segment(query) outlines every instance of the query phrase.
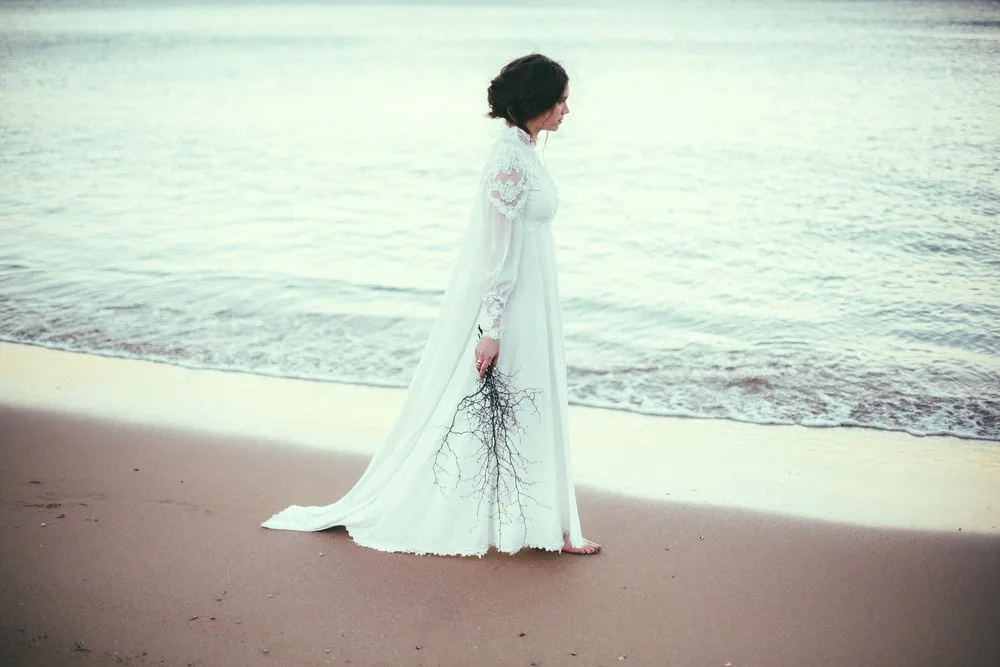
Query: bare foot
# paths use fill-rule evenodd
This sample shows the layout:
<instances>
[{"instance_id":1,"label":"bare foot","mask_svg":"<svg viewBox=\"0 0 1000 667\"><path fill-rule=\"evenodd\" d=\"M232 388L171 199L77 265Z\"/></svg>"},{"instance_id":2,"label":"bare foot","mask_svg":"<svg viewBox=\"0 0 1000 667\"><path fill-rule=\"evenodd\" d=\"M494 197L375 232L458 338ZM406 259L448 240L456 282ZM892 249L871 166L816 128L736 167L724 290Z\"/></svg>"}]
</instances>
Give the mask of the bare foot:
<instances>
[{"instance_id":1,"label":"bare foot","mask_svg":"<svg viewBox=\"0 0 1000 667\"><path fill-rule=\"evenodd\" d=\"M595 554L599 552L601 548L600 544L584 539L582 547L575 547L571 545L568 532L563 531L564 543L562 550L564 552L576 554L589 555Z\"/></svg>"}]
</instances>

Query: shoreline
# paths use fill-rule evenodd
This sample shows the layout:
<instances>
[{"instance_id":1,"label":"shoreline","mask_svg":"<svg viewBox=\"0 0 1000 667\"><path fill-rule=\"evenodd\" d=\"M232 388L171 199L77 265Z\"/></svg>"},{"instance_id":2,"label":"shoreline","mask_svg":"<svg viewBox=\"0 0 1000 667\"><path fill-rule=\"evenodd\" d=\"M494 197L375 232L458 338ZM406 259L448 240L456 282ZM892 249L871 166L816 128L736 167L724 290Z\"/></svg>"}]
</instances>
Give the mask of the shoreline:
<instances>
[{"instance_id":1,"label":"shoreline","mask_svg":"<svg viewBox=\"0 0 1000 667\"><path fill-rule=\"evenodd\" d=\"M672 414L640 411L624 405L614 406L595 403L577 402L570 400L570 407L623 413L662 419L719 421L765 427L792 427L810 429L855 429L880 433L907 435L916 438L946 438L961 441L996 443L1000 448L1000 439L966 434L913 432L902 428L893 428L852 423L830 424L805 424L755 421L733 417L707 416L691 414ZM181 368L186 370L233 374L292 381L402 391L407 387L397 384L384 384L372 381L344 380L273 373L235 368L224 369L185 363L179 360L152 359L136 357L107 351L80 351L34 342L11 341L0 339L0 346L13 346L35 348L57 352L93 356L112 360L131 361Z\"/></svg>"},{"instance_id":2,"label":"shoreline","mask_svg":"<svg viewBox=\"0 0 1000 667\"><path fill-rule=\"evenodd\" d=\"M795 426L757 425L721 420L674 419L571 405L570 420L575 482L580 486L641 499L731 507L862 525L1000 534L1000 448L988 442L947 437L923 437L864 429L821 429ZM266 439L328 452L370 457L382 442L405 396L405 390L276 378L251 374L189 369L167 364L58 351L42 347L0 343L0 405L105 419L116 422L179 428L190 432Z\"/></svg>"}]
</instances>

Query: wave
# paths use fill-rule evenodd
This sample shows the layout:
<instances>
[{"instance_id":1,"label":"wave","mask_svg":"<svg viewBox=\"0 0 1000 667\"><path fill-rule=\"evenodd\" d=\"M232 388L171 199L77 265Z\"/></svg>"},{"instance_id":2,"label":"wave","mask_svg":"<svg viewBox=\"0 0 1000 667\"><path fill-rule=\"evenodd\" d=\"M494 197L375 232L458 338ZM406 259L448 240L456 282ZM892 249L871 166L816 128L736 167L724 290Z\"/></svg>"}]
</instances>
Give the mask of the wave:
<instances>
[{"instance_id":1,"label":"wave","mask_svg":"<svg viewBox=\"0 0 1000 667\"><path fill-rule=\"evenodd\" d=\"M612 398L596 396L581 396L579 390L569 399L572 405L666 418L719 420L768 426L799 426L805 428L856 428L908 434L917 437L951 437L964 440L1000 441L1000 400L993 406L984 406L981 411L983 420L978 430L971 424L961 427L934 426L932 422L923 428L873 416L866 419L819 414L799 419L775 417L746 409L742 412L736 409L721 410L719 405L703 408L671 408L639 401L633 393L621 392ZM398 379L375 378L363 373L292 372L274 369L251 368L232 364L215 364L182 357L140 353L126 346L114 349L90 349L68 344L35 341L0 335L0 341L70 352L91 354L109 358L139 360L198 370L238 373L258 376L383 388L405 389L409 382ZM705 383L699 388L721 383L723 389L737 389L753 395L774 388L774 383L764 378L750 377L734 377L720 383ZM610 377L615 375L615 371L593 371L589 375ZM647 372L655 369L636 367L632 371ZM615 381L607 383L613 387Z\"/></svg>"}]
</instances>

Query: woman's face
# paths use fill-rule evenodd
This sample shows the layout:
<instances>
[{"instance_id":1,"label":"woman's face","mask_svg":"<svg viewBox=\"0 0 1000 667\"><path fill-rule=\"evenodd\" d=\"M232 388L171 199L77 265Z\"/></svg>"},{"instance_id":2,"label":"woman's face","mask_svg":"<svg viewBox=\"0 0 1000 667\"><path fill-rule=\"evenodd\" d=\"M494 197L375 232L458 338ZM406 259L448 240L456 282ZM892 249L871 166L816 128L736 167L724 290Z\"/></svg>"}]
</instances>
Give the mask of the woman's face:
<instances>
[{"instance_id":1,"label":"woman's face","mask_svg":"<svg viewBox=\"0 0 1000 667\"><path fill-rule=\"evenodd\" d=\"M568 83L559 101L547 112L542 116L541 121L540 129L553 132L558 130L564 118L569 112L568 103Z\"/></svg>"}]
</instances>

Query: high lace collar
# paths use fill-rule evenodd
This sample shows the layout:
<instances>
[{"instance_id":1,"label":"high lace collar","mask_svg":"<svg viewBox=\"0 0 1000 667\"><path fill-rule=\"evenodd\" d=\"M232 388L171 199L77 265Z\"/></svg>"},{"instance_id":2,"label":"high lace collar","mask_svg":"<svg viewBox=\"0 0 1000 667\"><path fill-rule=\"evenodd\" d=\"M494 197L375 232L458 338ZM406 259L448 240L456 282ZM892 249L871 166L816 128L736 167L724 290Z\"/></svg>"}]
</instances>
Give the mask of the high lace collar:
<instances>
[{"instance_id":1,"label":"high lace collar","mask_svg":"<svg viewBox=\"0 0 1000 667\"><path fill-rule=\"evenodd\" d=\"M517 126L505 125L503 131L505 136L509 136L514 138L521 143L533 149L537 144L537 140L531 138L530 134Z\"/></svg>"}]
</instances>

